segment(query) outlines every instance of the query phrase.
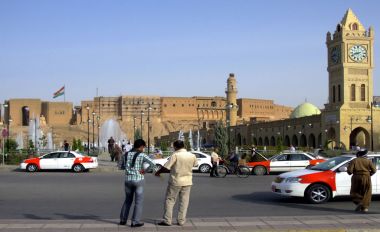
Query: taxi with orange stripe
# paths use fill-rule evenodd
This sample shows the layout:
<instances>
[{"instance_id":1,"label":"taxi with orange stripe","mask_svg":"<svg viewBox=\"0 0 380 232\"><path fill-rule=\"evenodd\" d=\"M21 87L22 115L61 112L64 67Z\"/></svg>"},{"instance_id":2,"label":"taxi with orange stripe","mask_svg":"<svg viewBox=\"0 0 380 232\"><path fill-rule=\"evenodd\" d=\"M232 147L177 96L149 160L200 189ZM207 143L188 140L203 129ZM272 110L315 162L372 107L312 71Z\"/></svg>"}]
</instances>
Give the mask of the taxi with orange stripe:
<instances>
[{"instance_id":1,"label":"taxi with orange stripe","mask_svg":"<svg viewBox=\"0 0 380 232\"><path fill-rule=\"evenodd\" d=\"M84 156L76 152L72 151L55 151L39 157L27 159L23 161L20 165L20 170L25 170L29 172L35 172L39 170L52 170L56 169L67 170L72 170L75 172L79 172L88 171L89 169L93 169L98 167L97 157Z\"/></svg>"},{"instance_id":2,"label":"taxi with orange stripe","mask_svg":"<svg viewBox=\"0 0 380 232\"><path fill-rule=\"evenodd\" d=\"M248 162L247 165L252 171L253 174L258 175L262 175L269 174L273 172L287 172L296 170L300 169L304 169L307 167L311 167L327 160L324 157L310 153L304 152L296 152L288 151L290 152L285 152L274 156L268 159L260 153L256 152L256 155L262 156L261 157L266 160L262 161Z\"/></svg>"},{"instance_id":3,"label":"taxi with orange stripe","mask_svg":"<svg viewBox=\"0 0 380 232\"><path fill-rule=\"evenodd\" d=\"M332 158L311 168L284 173L276 177L272 183L272 192L285 196L300 197L304 197L311 203L324 203L337 196L350 196L351 180L351 175L348 175L347 171L347 167L350 161L356 158L356 156L352 154L348 154ZM378 172L371 176L373 194L380 194L380 173ZM379 169L380 163L380 154L368 154L367 158L371 160L375 165L377 169Z\"/></svg>"}]
</instances>

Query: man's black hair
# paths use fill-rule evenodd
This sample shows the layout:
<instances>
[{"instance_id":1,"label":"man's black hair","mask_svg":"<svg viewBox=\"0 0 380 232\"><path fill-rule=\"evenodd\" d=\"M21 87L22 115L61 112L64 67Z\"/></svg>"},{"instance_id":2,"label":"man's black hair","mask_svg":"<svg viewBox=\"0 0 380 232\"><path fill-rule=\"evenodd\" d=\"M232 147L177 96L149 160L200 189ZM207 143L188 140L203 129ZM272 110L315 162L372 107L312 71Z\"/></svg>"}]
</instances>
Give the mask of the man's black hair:
<instances>
[{"instance_id":1,"label":"man's black hair","mask_svg":"<svg viewBox=\"0 0 380 232\"><path fill-rule=\"evenodd\" d=\"M185 147L185 145L183 141L181 140L177 140L173 143L173 147L176 149L181 149Z\"/></svg>"},{"instance_id":2,"label":"man's black hair","mask_svg":"<svg viewBox=\"0 0 380 232\"><path fill-rule=\"evenodd\" d=\"M142 146L146 146L146 142L142 139L138 139L134 141L134 146L132 146L136 149Z\"/></svg>"}]
</instances>

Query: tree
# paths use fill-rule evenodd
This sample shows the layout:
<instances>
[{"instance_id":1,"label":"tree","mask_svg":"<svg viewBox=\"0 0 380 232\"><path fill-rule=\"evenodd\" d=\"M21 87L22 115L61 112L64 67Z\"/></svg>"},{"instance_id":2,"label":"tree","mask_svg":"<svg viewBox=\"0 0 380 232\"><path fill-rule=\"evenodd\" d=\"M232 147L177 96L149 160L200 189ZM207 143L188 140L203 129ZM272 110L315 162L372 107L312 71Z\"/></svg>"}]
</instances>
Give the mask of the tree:
<instances>
[{"instance_id":1,"label":"tree","mask_svg":"<svg viewBox=\"0 0 380 232\"><path fill-rule=\"evenodd\" d=\"M7 139L5 143L5 151L6 153L11 152L16 150L18 146L17 142L13 139L9 138L11 139Z\"/></svg>"},{"instance_id":2,"label":"tree","mask_svg":"<svg viewBox=\"0 0 380 232\"><path fill-rule=\"evenodd\" d=\"M220 120L216 125L214 132L215 133L214 138L215 136L215 143L216 145L219 149L220 156L223 157L227 156L228 152L228 140L226 128Z\"/></svg>"},{"instance_id":3,"label":"tree","mask_svg":"<svg viewBox=\"0 0 380 232\"><path fill-rule=\"evenodd\" d=\"M162 141L161 140L160 145L162 151L167 151L169 146L169 145L168 141Z\"/></svg>"},{"instance_id":4,"label":"tree","mask_svg":"<svg viewBox=\"0 0 380 232\"><path fill-rule=\"evenodd\" d=\"M277 137L277 143L275 144L277 144L276 148L278 149L275 149L279 152L283 151L283 142L281 137Z\"/></svg>"},{"instance_id":5,"label":"tree","mask_svg":"<svg viewBox=\"0 0 380 232\"><path fill-rule=\"evenodd\" d=\"M79 148L78 147L77 141L74 137L72 143L72 148L70 148L74 151L75 151Z\"/></svg>"},{"instance_id":6,"label":"tree","mask_svg":"<svg viewBox=\"0 0 380 232\"><path fill-rule=\"evenodd\" d=\"M84 146L83 148L82 142L79 138L77 141L77 149L81 152L85 151L84 150Z\"/></svg>"},{"instance_id":7,"label":"tree","mask_svg":"<svg viewBox=\"0 0 380 232\"><path fill-rule=\"evenodd\" d=\"M142 138L141 133L141 131L138 127L135 131L135 132L134 136L135 140L140 139Z\"/></svg>"}]
</instances>

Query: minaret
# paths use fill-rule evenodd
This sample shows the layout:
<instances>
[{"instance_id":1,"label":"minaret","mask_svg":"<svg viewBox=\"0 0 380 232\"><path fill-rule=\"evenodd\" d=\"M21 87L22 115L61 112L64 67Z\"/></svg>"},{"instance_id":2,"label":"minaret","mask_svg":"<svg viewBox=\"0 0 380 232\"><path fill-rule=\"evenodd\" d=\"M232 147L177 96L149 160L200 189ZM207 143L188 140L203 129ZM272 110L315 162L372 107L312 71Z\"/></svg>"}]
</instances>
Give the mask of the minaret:
<instances>
[{"instance_id":1,"label":"minaret","mask_svg":"<svg viewBox=\"0 0 380 232\"><path fill-rule=\"evenodd\" d=\"M225 92L227 96L227 119L231 120L230 121L230 125L232 126L235 126L237 121L237 115L238 107L236 102L237 94L237 89L236 80L233 73L231 73L230 72L229 77L227 80L227 88Z\"/></svg>"}]
</instances>

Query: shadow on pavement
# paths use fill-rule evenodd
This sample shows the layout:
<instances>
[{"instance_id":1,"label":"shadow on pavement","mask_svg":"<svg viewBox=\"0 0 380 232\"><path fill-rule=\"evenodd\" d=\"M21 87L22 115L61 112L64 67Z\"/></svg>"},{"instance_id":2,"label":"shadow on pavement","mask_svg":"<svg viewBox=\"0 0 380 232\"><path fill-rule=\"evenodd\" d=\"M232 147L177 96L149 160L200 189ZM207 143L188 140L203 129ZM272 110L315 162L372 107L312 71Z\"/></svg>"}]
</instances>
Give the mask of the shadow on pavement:
<instances>
[{"instance_id":1,"label":"shadow on pavement","mask_svg":"<svg viewBox=\"0 0 380 232\"><path fill-rule=\"evenodd\" d=\"M118 223L112 220L109 220L103 219L98 216L94 215L88 215L90 214L84 215L73 215L60 213L56 213L54 214L63 217L64 219L77 220L93 220L97 221L102 222L113 224Z\"/></svg>"},{"instance_id":2,"label":"shadow on pavement","mask_svg":"<svg viewBox=\"0 0 380 232\"><path fill-rule=\"evenodd\" d=\"M42 217L32 214L23 214L25 218L29 219L40 220L50 220L53 218L46 217Z\"/></svg>"}]
</instances>

